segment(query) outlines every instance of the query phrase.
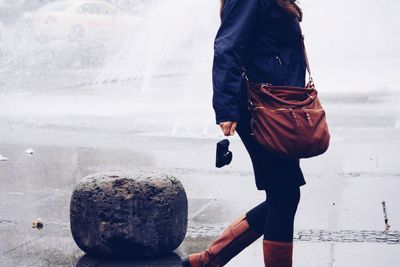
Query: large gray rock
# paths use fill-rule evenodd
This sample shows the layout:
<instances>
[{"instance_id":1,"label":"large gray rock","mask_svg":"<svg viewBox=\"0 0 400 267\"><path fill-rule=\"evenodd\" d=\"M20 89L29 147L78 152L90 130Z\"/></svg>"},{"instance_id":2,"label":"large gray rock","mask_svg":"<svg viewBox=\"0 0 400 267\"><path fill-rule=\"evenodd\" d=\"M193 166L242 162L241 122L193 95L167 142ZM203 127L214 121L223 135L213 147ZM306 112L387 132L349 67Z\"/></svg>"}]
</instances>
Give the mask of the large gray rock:
<instances>
[{"instance_id":1,"label":"large gray rock","mask_svg":"<svg viewBox=\"0 0 400 267\"><path fill-rule=\"evenodd\" d=\"M158 256L169 253L178 247L185 237L187 228L188 209L187 196L181 183L174 177L162 175L152 176L110 173L108 174L97 174L88 176L81 180L74 188L70 205L70 225L73 238L79 247L88 254L106 256L151 257Z\"/></svg>"}]
</instances>

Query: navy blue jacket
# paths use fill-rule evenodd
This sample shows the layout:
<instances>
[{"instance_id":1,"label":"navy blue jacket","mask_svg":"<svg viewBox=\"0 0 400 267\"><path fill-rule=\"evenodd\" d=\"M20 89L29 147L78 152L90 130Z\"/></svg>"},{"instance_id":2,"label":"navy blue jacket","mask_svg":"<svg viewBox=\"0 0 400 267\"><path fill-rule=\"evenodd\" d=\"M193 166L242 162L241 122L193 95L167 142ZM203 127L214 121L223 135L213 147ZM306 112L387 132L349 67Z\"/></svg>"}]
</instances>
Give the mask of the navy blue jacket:
<instances>
[{"instance_id":1,"label":"navy blue jacket","mask_svg":"<svg viewBox=\"0 0 400 267\"><path fill-rule=\"evenodd\" d=\"M289 15L281 8L277 4L275 0L225 0L221 21L221 25L216 36L214 45L213 78L213 106L216 116L216 123L227 121L239 121L239 110L242 105L247 105L247 89L241 74L244 67L250 80L254 82L268 82L275 85L305 86L305 73L306 69L303 50L301 44L301 32L296 18Z\"/></svg>"}]
</instances>

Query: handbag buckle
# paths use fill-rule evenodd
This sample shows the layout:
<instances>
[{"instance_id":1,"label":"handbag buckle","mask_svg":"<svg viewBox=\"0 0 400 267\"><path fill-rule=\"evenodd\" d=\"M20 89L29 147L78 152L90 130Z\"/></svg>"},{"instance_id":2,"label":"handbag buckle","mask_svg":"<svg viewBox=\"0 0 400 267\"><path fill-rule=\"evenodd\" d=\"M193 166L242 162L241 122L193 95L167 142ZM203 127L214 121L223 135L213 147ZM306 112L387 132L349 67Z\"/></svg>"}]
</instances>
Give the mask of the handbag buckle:
<instances>
[{"instance_id":1,"label":"handbag buckle","mask_svg":"<svg viewBox=\"0 0 400 267\"><path fill-rule=\"evenodd\" d=\"M264 88L268 93L271 93L270 87L268 87L272 85L269 83L262 83L261 85L260 83L260 88Z\"/></svg>"},{"instance_id":2,"label":"handbag buckle","mask_svg":"<svg viewBox=\"0 0 400 267\"><path fill-rule=\"evenodd\" d=\"M251 112L252 111L253 107L254 106L252 101L250 100L248 100L248 108Z\"/></svg>"},{"instance_id":3,"label":"handbag buckle","mask_svg":"<svg viewBox=\"0 0 400 267\"><path fill-rule=\"evenodd\" d=\"M273 84L267 83L262 83L261 82L260 87L264 87L267 88Z\"/></svg>"}]
</instances>

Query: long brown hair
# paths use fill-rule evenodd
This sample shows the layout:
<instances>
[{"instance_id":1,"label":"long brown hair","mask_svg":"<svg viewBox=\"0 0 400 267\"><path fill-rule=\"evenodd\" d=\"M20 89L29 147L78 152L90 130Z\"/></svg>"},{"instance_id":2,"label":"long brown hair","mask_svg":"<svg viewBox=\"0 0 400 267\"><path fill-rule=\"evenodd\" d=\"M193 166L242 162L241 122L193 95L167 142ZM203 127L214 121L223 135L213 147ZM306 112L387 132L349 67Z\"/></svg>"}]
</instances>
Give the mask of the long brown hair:
<instances>
[{"instance_id":1,"label":"long brown hair","mask_svg":"<svg viewBox=\"0 0 400 267\"><path fill-rule=\"evenodd\" d=\"M299 21L302 21L303 15L301 8L297 5L296 0L276 0L277 4L282 8L290 15L299 19Z\"/></svg>"},{"instance_id":2,"label":"long brown hair","mask_svg":"<svg viewBox=\"0 0 400 267\"><path fill-rule=\"evenodd\" d=\"M299 19L299 21L302 21L303 15L301 8L297 5L296 0L276 0L277 4L283 9L290 15ZM222 13L224 2L226 0L220 0L221 4L221 16L222 14Z\"/></svg>"}]
</instances>

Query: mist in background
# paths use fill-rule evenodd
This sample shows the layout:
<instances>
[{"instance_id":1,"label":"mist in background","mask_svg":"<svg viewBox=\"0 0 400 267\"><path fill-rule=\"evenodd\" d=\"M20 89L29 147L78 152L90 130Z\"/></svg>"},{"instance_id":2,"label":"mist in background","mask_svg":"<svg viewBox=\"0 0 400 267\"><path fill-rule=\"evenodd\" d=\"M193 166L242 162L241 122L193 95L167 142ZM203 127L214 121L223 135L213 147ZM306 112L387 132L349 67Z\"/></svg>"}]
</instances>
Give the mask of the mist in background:
<instances>
[{"instance_id":1,"label":"mist in background","mask_svg":"<svg viewBox=\"0 0 400 267\"><path fill-rule=\"evenodd\" d=\"M214 37L219 25L219 1L190 0L146 1L132 0L96 1L109 5L112 11L105 11L97 7L82 11L79 6L63 13L51 12L51 5L66 1L11 1L1 0L0 5L0 116L7 120L13 118L19 122L39 126L90 128L94 127L121 130L132 129L177 135L215 135L214 115L211 105L212 90L211 75ZM398 11L400 4L395 0L372 1L316 1L304 0L300 2L304 12L303 30L313 73L322 100L327 102L328 111L331 103L348 104L349 99L356 104L365 103L376 97L397 102L399 78L397 72L399 65ZM347 122L333 111L333 125L346 126ZM374 107L374 111L381 115L394 112L383 105ZM398 126L398 111L396 109L388 122L393 128ZM112 116L120 116L122 121L111 120ZM102 126L105 116L111 121ZM83 4L88 1L69 1Z\"/></svg>"}]
</instances>

